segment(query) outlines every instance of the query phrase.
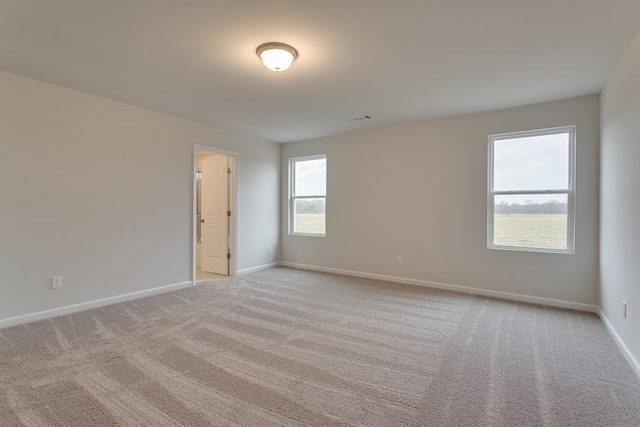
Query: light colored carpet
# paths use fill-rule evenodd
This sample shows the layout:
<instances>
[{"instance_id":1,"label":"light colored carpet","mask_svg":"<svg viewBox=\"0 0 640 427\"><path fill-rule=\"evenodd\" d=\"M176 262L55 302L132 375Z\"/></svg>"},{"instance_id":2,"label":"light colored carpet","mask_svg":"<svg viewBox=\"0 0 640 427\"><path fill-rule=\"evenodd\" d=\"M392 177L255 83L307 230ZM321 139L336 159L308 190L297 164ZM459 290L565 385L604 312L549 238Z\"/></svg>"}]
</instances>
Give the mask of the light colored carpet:
<instances>
[{"instance_id":1,"label":"light colored carpet","mask_svg":"<svg viewBox=\"0 0 640 427\"><path fill-rule=\"evenodd\" d=\"M127 425L138 426L209 425L274 426L280 425L359 426L541 426L640 426L640 383L597 317L593 315L369 280L281 268L244 276L224 278L197 287L48 320L0 330L0 426L86 426Z\"/></svg>"}]
</instances>

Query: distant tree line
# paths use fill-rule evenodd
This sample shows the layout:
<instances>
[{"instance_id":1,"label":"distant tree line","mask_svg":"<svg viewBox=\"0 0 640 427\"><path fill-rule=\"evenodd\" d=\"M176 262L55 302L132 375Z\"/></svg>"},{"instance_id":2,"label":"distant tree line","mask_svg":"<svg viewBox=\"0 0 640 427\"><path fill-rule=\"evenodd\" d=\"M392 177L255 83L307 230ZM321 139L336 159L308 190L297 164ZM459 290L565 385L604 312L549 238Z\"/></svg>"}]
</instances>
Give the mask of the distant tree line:
<instances>
[{"instance_id":1,"label":"distant tree line","mask_svg":"<svg viewBox=\"0 0 640 427\"><path fill-rule=\"evenodd\" d=\"M543 203L538 203L531 201L527 201L523 204L515 203L511 204L505 201L501 201L499 204L495 205L495 213L498 214L567 214L567 203L560 202L555 200L550 200Z\"/></svg>"},{"instance_id":2,"label":"distant tree line","mask_svg":"<svg viewBox=\"0 0 640 427\"><path fill-rule=\"evenodd\" d=\"M303 214L324 214L326 206L325 199L296 199L296 212Z\"/></svg>"}]
</instances>

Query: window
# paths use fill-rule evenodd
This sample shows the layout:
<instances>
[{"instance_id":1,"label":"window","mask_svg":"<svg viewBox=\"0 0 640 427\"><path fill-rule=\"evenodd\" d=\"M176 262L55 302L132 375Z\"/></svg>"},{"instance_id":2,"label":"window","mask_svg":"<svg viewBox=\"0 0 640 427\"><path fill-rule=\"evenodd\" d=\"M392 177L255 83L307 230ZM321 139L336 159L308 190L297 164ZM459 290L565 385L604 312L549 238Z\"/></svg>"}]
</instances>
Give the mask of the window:
<instances>
[{"instance_id":1,"label":"window","mask_svg":"<svg viewBox=\"0 0 640 427\"><path fill-rule=\"evenodd\" d=\"M291 158L289 162L289 173L290 181L289 190L290 194L289 223L290 234L321 236L326 236L326 155L320 155L296 158Z\"/></svg>"},{"instance_id":2,"label":"window","mask_svg":"<svg viewBox=\"0 0 640 427\"><path fill-rule=\"evenodd\" d=\"M574 175L575 153L575 126L496 135L489 136L488 211L488 248L563 253L574 253Z\"/></svg>"}]
</instances>

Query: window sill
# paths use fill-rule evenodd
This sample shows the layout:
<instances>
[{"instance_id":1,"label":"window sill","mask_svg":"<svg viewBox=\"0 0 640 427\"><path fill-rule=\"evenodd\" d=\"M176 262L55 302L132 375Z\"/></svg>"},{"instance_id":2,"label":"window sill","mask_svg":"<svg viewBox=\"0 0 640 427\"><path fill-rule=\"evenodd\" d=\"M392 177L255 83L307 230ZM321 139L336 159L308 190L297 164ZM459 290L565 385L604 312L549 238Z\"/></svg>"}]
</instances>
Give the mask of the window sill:
<instances>
[{"instance_id":1,"label":"window sill","mask_svg":"<svg viewBox=\"0 0 640 427\"><path fill-rule=\"evenodd\" d=\"M575 249L562 249L542 248L530 247L512 246L490 245L486 246L488 249L497 250L507 251L524 252L547 253L552 254L558 254L571 255L575 254Z\"/></svg>"}]
</instances>

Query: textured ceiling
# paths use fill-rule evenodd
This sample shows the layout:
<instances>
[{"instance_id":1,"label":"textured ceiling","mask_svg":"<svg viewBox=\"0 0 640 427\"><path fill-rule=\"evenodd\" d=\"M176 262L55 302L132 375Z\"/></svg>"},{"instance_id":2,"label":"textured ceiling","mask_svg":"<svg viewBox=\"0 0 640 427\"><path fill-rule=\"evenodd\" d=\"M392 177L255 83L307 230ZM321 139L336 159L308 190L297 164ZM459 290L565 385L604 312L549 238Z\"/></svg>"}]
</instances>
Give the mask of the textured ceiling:
<instances>
[{"instance_id":1,"label":"textured ceiling","mask_svg":"<svg viewBox=\"0 0 640 427\"><path fill-rule=\"evenodd\" d=\"M599 92L640 27L640 0L317 0L0 0L0 69L281 143L410 121L509 107ZM266 71L255 54L256 46L268 41L281 41L297 47L300 58L284 74ZM351 122L346 119L371 113L375 119Z\"/></svg>"}]
</instances>

